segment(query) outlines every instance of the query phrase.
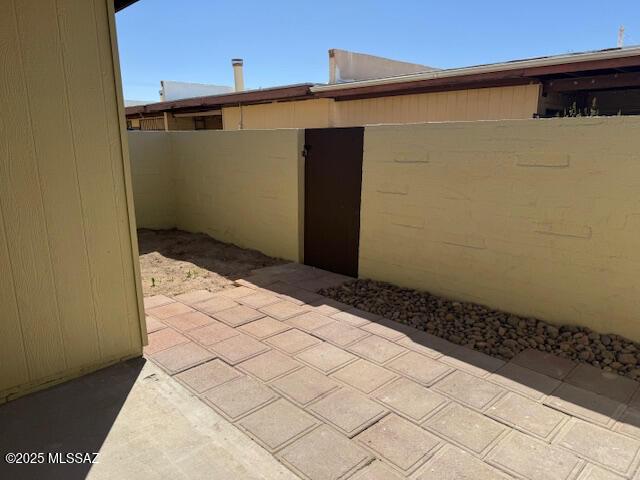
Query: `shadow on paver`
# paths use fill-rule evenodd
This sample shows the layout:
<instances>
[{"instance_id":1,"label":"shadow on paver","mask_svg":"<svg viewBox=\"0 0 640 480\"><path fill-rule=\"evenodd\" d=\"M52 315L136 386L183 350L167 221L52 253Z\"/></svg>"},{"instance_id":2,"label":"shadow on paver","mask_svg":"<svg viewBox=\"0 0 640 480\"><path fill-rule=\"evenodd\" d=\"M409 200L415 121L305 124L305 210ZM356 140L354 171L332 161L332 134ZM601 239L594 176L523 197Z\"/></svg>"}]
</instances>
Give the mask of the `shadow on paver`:
<instances>
[{"instance_id":1,"label":"shadow on paver","mask_svg":"<svg viewBox=\"0 0 640 480\"><path fill-rule=\"evenodd\" d=\"M324 288L321 270L293 263L254 270L250 277L245 277L255 286L308 303L325 308L329 316L340 310L354 312L358 317L380 325L374 329L363 327L373 333L386 338L428 357L433 358L454 368L491 382L519 395L528 401L536 402L566 414L640 439L640 398L639 383L629 378L582 363L559 357L549 353L531 349L522 352L508 362L448 341L412 327L399 323L316 294L319 289ZM328 273L335 280L339 280L340 276ZM316 295L312 302L308 301L310 295Z\"/></svg>"}]
</instances>

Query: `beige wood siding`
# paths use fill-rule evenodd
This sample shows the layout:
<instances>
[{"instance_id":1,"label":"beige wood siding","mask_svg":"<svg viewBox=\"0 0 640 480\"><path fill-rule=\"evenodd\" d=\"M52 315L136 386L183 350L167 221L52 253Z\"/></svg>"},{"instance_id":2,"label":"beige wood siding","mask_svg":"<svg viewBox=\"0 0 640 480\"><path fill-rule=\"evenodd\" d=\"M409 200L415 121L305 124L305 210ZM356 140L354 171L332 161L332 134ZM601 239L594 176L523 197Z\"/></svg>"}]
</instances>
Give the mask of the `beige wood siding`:
<instances>
[{"instance_id":1,"label":"beige wood siding","mask_svg":"<svg viewBox=\"0 0 640 480\"><path fill-rule=\"evenodd\" d=\"M341 127L380 124L394 124L453 121L513 119L531 119L538 109L539 85L512 86L393 96L346 101L335 101L331 99L319 99L222 108L224 130L253 129Z\"/></svg>"},{"instance_id":2,"label":"beige wood siding","mask_svg":"<svg viewBox=\"0 0 640 480\"><path fill-rule=\"evenodd\" d=\"M539 91L539 85L525 85L521 86L513 86L428 93L334 102L333 107L333 126L340 127L374 124L413 123L448 121L518 119L532 118L533 114L537 112Z\"/></svg>"},{"instance_id":3,"label":"beige wood siding","mask_svg":"<svg viewBox=\"0 0 640 480\"><path fill-rule=\"evenodd\" d=\"M0 23L0 202L0 303L2 311L0 325L0 403L10 397L141 352L140 303L137 292L137 247L132 235L133 222L128 181L128 153L121 137L124 129L111 0L40 0L4 1Z\"/></svg>"},{"instance_id":4,"label":"beige wood siding","mask_svg":"<svg viewBox=\"0 0 640 480\"><path fill-rule=\"evenodd\" d=\"M254 129L297 128L321 128L330 126L330 106L333 101L328 99L309 100L274 103L223 108L223 125L225 130Z\"/></svg>"}]
</instances>

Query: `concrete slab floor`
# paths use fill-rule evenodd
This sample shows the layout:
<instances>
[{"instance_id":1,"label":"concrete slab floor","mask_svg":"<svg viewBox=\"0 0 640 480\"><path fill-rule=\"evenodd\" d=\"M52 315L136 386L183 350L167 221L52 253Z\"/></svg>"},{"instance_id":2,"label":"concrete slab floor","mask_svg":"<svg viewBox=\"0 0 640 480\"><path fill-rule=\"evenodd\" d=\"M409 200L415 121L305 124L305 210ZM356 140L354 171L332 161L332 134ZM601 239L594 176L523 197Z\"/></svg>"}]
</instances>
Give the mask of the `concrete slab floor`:
<instances>
[{"instance_id":1,"label":"concrete slab floor","mask_svg":"<svg viewBox=\"0 0 640 480\"><path fill-rule=\"evenodd\" d=\"M101 371L19 399L0 406L0 478L16 480L83 479L214 479L289 480L298 478L260 446L211 409L151 362L139 359L111 367ZM96 464L63 464L9 465L3 460L7 452L43 452L46 459L48 452L99 452Z\"/></svg>"}]
</instances>

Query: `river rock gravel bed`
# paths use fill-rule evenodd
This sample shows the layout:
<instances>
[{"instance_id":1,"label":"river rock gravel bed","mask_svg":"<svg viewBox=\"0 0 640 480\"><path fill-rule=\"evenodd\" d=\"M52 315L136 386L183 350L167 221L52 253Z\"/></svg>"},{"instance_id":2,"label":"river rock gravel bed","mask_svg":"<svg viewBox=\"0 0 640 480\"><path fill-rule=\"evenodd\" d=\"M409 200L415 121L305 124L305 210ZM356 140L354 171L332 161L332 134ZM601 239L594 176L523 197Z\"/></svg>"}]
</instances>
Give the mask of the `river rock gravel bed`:
<instances>
[{"instance_id":1,"label":"river rock gravel bed","mask_svg":"<svg viewBox=\"0 0 640 480\"><path fill-rule=\"evenodd\" d=\"M499 311L477 304L455 301L427 293L373 280L359 279L335 287L322 289L318 293L341 302L427 332L450 341L508 361L524 349L531 348L553 353L561 357L585 363L635 379L640 381L640 345L616 334L601 334L584 327L564 325L556 326L534 318L527 318Z\"/></svg>"}]
</instances>

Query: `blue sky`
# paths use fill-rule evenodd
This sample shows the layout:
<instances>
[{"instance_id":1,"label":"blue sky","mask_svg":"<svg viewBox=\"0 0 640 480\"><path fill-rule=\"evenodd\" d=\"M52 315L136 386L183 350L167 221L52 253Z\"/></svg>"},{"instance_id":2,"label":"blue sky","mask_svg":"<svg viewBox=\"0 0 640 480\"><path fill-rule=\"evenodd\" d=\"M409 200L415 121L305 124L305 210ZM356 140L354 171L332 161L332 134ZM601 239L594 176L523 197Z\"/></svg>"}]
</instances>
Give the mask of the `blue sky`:
<instances>
[{"instance_id":1,"label":"blue sky","mask_svg":"<svg viewBox=\"0 0 640 480\"><path fill-rule=\"evenodd\" d=\"M640 44L640 4L637 0L595 1L539 0L535 2L505 1L401 1L325 0L321 2L287 1L141 0L116 15L119 47L125 98L139 100L157 100L160 79L232 85L233 77L230 59L236 57L245 58L245 88L257 88L304 82L326 82L328 78L328 49L337 48L378 55L444 68L494 62L529 57L615 47L618 27L625 25L625 45Z\"/></svg>"}]
</instances>

